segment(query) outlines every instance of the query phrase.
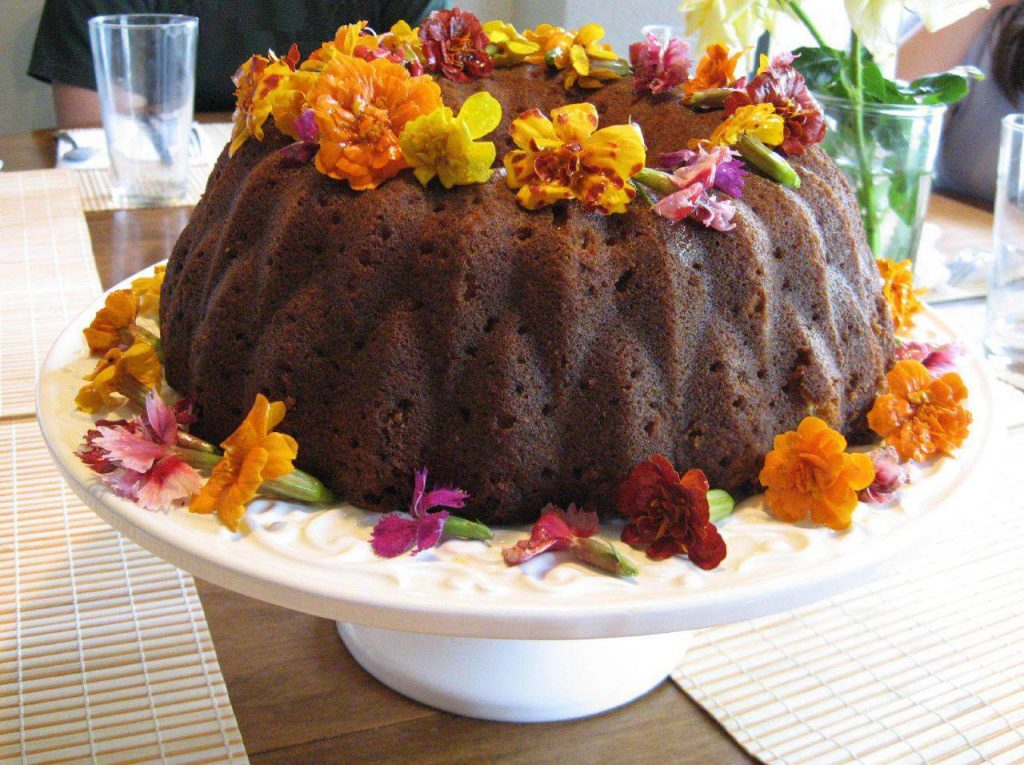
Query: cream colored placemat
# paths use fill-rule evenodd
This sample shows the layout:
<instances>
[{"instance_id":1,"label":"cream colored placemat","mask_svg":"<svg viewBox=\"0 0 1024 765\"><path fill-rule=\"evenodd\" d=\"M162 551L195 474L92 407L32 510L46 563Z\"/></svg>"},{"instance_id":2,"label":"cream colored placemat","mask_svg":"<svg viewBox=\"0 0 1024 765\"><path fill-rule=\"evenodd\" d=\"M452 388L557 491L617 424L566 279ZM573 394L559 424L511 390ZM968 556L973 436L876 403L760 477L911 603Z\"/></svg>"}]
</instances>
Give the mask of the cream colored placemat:
<instances>
[{"instance_id":1,"label":"cream colored placemat","mask_svg":"<svg viewBox=\"0 0 1024 765\"><path fill-rule=\"evenodd\" d=\"M1024 395L1000 384L997 412L1009 432L988 467L987 481L975 481L954 526L926 545L926 552L907 561L896 573L838 597L792 611L748 622L702 630L673 678L753 756L768 763L1024 763L1024 512Z\"/></svg>"}]
</instances>

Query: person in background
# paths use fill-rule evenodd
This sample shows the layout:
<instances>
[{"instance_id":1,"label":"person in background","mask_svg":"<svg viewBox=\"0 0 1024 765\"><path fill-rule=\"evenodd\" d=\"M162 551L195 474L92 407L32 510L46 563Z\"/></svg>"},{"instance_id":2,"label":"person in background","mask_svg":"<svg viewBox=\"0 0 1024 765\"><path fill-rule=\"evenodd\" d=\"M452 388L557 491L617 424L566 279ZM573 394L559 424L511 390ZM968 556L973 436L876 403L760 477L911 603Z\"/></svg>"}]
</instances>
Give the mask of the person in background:
<instances>
[{"instance_id":1,"label":"person in background","mask_svg":"<svg viewBox=\"0 0 1024 765\"><path fill-rule=\"evenodd\" d=\"M100 124L100 108L96 89L87 22L92 16L125 13L175 13L199 17L195 112L230 111L234 108L232 74L251 54L271 49L284 55L294 41L304 56L332 37L336 27L365 18L375 30L386 30L402 18L414 26L431 12L445 6L443 0L378 0L370 3L347 0L45 0L28 72L30 76L52 85L58 128L67 128Z\"/></svg>"},{"instance_id":2,"label":"person in background","mask_svg":"<svg viewBox=\"0 0 1024 765\"><path fill-rule=\"evenodd\" d=\"M1001 118L1007 114L1021 111L1024 106L1024 0L992 0L991 8L974 12L962 20L935 33L928 33L923 27L910 34L900 47L896 76L908 80L961 65L977 66L984 74L985 80L972 83L969 94L950 108L943 130L936 172L936 185L941 190L992 202L995 194Z\"/></svg>"}]
</instances>

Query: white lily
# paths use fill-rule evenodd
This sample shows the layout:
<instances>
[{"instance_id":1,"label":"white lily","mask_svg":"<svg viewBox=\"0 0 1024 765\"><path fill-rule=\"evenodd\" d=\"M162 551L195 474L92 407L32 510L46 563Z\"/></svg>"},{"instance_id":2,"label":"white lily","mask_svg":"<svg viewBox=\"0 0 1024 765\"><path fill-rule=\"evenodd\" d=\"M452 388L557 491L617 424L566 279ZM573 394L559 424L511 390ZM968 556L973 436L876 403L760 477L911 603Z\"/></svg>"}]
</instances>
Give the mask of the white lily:
<instances>
[{"instance_id":1,"label":"white lily","mask_svg":"<svg viewBox=\"0 0 1024 765\"><path fill-rule=\"evenodd\" d=\"M762 33L773 30L777 7L771 0L684 0L678 7L683 14L685 29L698 32L697 49L702 51L712 44L721 43L730 48L744 48L753 47Z\"/></svg>"},{"instance_id":2,"label":"white lily","mask_svg":"<svg viewBox=\"0 0 1024 765\"><path fill-rule=\"evenodd\" d=\"M975 10L990 7L986 0L844 0L846 9L852 29L867 50L880 62L889 61L895 56L898 42L897 37L901 14L904 7L918 16L929 31L933 32L959 20Z\"/></svg>"}]
</instances>

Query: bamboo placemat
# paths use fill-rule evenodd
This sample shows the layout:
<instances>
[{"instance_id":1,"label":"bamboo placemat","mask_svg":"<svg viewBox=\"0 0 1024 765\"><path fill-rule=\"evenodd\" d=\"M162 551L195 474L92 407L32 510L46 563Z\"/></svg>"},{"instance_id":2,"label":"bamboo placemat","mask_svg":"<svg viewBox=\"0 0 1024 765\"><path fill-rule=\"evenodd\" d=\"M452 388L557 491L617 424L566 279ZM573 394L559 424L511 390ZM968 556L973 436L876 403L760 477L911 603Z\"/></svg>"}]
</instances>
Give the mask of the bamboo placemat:
<instances>
[{"instance_id":1,"label":"bamboo placemat","mask_svg":"<svg viewBox=\"0 0 1024 765\"><path fill-rule=\"evenodd\" d=\"M0 762L246 762L246 756L192 578L127 541L80 503L60 478L39 433L33 406L36 372L51 342L70 318L100 292L76 180L69 171L0 173Z\"/></svg>"},{"instance_id":2,"label":"bamboo placemat","mask_svg":"<svg viewBox=\"0 0 1024 765\"><path fill-rule=\"evenodd\" d=\"M702 630L673 677L686 692L703 706L751 755L767 763L1017 763L1024 762L1024 555L1019 551L1024 534L1024 476L1019 459L1024 452L1024 395L1001 384L996 409L1008 434L985 469L988 480L974 481L957 524L928 544L926 552L907 561L897 573L843 595L792 611L748 622Z\"/></svg>"}]
</instances>

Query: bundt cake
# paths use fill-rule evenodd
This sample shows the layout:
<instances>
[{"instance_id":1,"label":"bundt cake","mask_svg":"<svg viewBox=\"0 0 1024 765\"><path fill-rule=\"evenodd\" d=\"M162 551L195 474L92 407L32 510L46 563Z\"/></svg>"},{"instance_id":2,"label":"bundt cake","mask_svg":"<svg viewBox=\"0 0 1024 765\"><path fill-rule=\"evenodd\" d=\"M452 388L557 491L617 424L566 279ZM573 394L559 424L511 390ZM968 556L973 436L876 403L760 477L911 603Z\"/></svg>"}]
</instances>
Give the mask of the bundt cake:
<instances>
[{"instance_id":1,"label":"bundt cake","mask_svg":"<svg viewBox=\"0 0 1024 765\"><path fill-rule=\"evenodd\" d=\"M772 438L814 413L857 442L866 436L865 418L894 359L891 325L853 195L843 176L817 146L790 160L803 182L798 191L751 173L730 232L715 231L692 220L671 223L637 202L623 215L601 215L571 201L529 212L518 205L499 168L488 183L444 189L403 172L369 192L357 192L308 165L288 161L278 150L294 141L267 123L262 141L248 140L231 158L225 149L170 259L162 292L161 326L168 382L196 406L195 433L218 442L234 430L259 391L288 405L282 430L299 440L298 466L318 476L341 498L365 509L395 511L407 502L412 471L428 465L432 480L465 488L472 498L464 514L494 523L532 522L544 504L583 503L608 516L617 484L638 461L660 452L680 468L700 467L714 486L742 495L752 492ZM604 125L638 122L651 157L707 135L724 119L721 111L698 113L671 97L635 96L629 75L593 91L565 90L558 74L536 66L517 66L462 84L439 78L445 103L456 109L475 91L489 91L503 106L502 124L493 135L500 167L511 119L529 108L551 109L572 101L592 101Z\"/></svg>"}]
</instances>

